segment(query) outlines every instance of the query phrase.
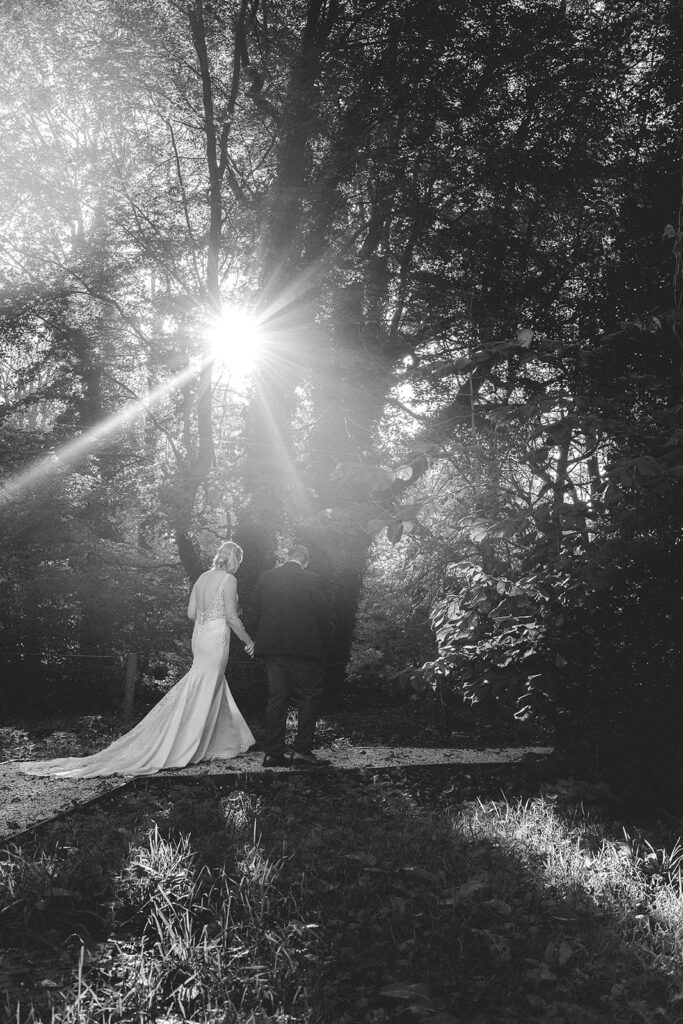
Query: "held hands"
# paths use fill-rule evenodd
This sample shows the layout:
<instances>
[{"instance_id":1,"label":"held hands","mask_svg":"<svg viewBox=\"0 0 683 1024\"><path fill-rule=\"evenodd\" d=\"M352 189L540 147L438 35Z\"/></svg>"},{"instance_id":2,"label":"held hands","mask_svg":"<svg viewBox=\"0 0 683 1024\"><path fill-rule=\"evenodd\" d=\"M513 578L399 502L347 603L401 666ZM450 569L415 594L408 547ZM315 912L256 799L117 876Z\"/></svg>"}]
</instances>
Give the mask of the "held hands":
<instances>
[{"instance_id":1,"label":"held hands","mask_svg":"<svg viewBox=\"0 0 683 1024\"><path fill-rule=\"evenodd\" d=\"M245 651L250 657L254 657L254 651L255 645L254 641L249 641L245 646Z\"/></svg>"}]
</instances>

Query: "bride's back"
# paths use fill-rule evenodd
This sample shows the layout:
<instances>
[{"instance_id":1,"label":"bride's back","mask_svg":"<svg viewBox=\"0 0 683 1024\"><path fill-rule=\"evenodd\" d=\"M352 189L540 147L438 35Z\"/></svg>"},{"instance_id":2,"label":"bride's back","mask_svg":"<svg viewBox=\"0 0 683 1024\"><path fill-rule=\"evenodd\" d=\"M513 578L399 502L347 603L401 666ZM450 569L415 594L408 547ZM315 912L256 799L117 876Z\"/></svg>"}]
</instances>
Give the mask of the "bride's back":
<instances>
[{"instance_id":1,"label":"bride's back","mask_svg":"<svg viewBox=\"0 0 683 1024\"><path fill-rule=\"evenodd\" d=\"M226 575L215 570L210 570L203 573L197 580L195 584L195 594L198 608L202 611L206 611L211 607L226 579Z\"/></svg>"}]
</instances>

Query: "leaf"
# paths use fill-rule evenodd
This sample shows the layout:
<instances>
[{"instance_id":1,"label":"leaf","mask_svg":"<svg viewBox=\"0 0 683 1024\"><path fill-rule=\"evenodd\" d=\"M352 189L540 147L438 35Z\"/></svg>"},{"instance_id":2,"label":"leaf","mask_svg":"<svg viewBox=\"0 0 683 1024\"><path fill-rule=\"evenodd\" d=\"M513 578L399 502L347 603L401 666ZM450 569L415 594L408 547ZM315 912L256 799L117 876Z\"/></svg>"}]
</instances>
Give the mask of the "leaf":
<instances>
[{"instance_id":1,"label":"leaf","mask_svg":"<svg viewBox=\"0 0 683 1024\"><path fill-rule=\"evenodd\" d=\"M364 853L359 851L360 852L349 853L344 855L344 859L353 860L365 865L374 866L377 864L377 857L371 854Z\"/></svg>"},{"instance_id":2,"label":"leaf","mask_svg":"<svg viewBox=\"0 0 683 1024\"><path fill-rule=\"evenodd\" d=\"M486 882L480 879L472 879L472 880L461 885L456 891L455 896L461 899L465 899L473 893L485 887L486 886Z\"/></svg>"},{"instance_id":3,"label":"leaf","mask_svg":"<svg viewBox=\"0 0 683 1024\"><path fill-rule=\"evenodd\" d=\"M524 519L516 518L508 518L494 525L490 530L490 535L494 538L511 538L524 524Z\"/></svg>"},{"instance_id":4,"label":"leaf","mask_svg":"<svg viewBox=\"0 0 683 1024\"><path fill-rule=\"evenodd\" d=\"M395 544L399 542L403 533L403 524L402 520L393 520L387 527L387 537L391 544Z\"/></svg>"},{"instance_id":5,"label":"leaf","mask_svg":"<svg viewBox=\"0 0 683 1024\"><path fill-rule=\"evenodd\" d=\"M387 998L403 999L413 1001L430 1002L427 986L422 983L406 983L396 982L383 987L378 994Z\"/></svg>"},{"instance_id":6,"label":"leaf","mask_svg":"<svg viewBox=\"0 0 683 1024\"><path fill-rule=\"evenodd\" d=\"M546 964L541 964L537 967L534 967L529 969L524 972L524 976L527 980L536 982L537 983L557 981L557 976L548 968Z\"/></svg>"},{"instance_id":7,"label":"leaf","mask_svg":"<svg viewBox=\"0 0 683 1024\"><path fill-rule=\"evenodd\" d=\"M469 538L475 543L480 543L486 539L488 532L488 524L483 522L477 522L479 523L472 524L469 529Z\"/></svg>"},{"instance_id":8,"label":"leaf","mask_svg":"<svg viewBox=\"0 0 683 1024\"><path fill-rule=\"evenodd\" d=\"M408 465L402 465L395 470L395 478L402 481L408 481L412 478L413 474L413 470L412 466Z\"/></svg>"},{"instance_id":9,"label":"leaf","mask_svg":"<svg viewBox=\"0 0 683 1024\"><path fill-rule=\"evenodd\" d=\"M534 330L527 328L517 331L517 341L520 347L527 349L529 348L534 338Z\"/></svg>"},{"instance_id":10,"label":"leaf","mask_svg":"<svg viewBox=\"0 0 683 1024\"><path fill-rule=\"evenodd\" d=\"M569 959L573 956L575 951L573 947L566 942L562 942L559 947L558 952L558 959L561 966L565 965Z\"/></svg>"}]
</instances>

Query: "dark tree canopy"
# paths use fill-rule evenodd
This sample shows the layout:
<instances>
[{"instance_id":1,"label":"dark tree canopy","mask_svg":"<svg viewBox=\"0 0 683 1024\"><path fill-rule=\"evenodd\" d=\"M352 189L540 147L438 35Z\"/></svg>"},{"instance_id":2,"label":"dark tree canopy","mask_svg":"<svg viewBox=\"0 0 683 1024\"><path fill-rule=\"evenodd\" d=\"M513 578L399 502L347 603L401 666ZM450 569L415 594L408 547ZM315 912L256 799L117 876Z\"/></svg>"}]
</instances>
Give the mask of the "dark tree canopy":
<instances>
[{"instance_id":1,"label":"dark tree canopy","mask_svg":"<svg viewBox=\"0 0 683 1024\"><path fill-rule=\"evenodd\" d=\"M247 551L239 583L245 602L255 576L292 538L305 541L328 582L337 614L331 678L340 687L352 640L364 574L371 558L352 668L461 691L514 713L572 715L584 704L598 708L608 649L586 639L585 617L604 615L621 708L638 705L637 679L679 658L680 603L659 586L662 566L679 564L683 454L681 414L681 11L676 3L418 0L294 0L19 2L2 13L0 337L0 453L4 652L15 659L40 632L45 663L87 653L148 652L150 662L175 648L185 584L203 569L215 543L233 534ZM249 375L211 349L211 330L234 308L257 317L262 347ZM644 657L631 619L643 607L642 623L665 623L657 653Z\"/></svg>"}]
</instances>

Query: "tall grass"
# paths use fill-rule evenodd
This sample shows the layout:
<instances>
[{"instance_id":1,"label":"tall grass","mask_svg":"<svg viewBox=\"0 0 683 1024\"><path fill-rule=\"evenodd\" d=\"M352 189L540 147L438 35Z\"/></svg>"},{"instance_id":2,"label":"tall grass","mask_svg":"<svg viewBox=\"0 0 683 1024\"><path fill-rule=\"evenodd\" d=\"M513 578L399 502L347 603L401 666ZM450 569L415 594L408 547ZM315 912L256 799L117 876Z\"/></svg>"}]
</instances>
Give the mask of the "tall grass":
<instances>
[{"instance_id":1,"label":"tall grass","mask_svg":"<svg viewBox=\"0 0 683 1024\"><path fill-rule=\"evenodd\" d=\"M678 978L683 957L683 884L678 842L669 855L646 842L631 839L626 832L622 841L607 838L600 820L579 808L561 813L552 801L537 799L515 802L472 803L453 816L454 831L477 843L485 842L528 865L542 886L561 899L600 915L609 914L611 928L630 951L646 965Z\"/></svg>"},{"instance_id":2,"label":"tall grass","mask_svg":"<svg viewBox=\"0 0 683 1024\"><path fill-rule=\"evenodd\" d=\"M189 834L164 835L156 821L131 843L118 871L112 877L108 897L110 930L115 935L88 952L82 947L75 983L62 992L53 1006L24 1006L5 1001L5 1018L23 1024L118 1024L152 1021L219 1021L227 1024L276 1018L286 1007L289 1014L305 1007L306 995L299 954L306 951L313 938L299 919L295 895L280 886L283 858L270 858L263 852L255 820L250 822L250 838L244 838L249 798L236 802L223 801L226 836L242 836L238 851L226 849L226 859L233 864L229 875L225 867L211 868L200 861ZM49 879L63 869L63 847L50 855L40 850L33 858L13 850L0 865L0 887L16 896L7 913L21 904L35 911L35 894L44 891Z\"/></svg>"},{"instance_id":3,"label":"tall grass","mask_svg":"<svg viewBox=\"0 0 683 1024\"><path fill-rule=\"evenodd\" d=\"M202 803L181 792L153 806L118 814L116 829L97 827L98 842L87 846L94 829L58 836L51 849L13 849L0 862L0 897L4 896L7 949L42 950L40 928L45 921L56 935L50 907L63 914L62 944L85 901L102 923L98 940L84 939L74 966L39 998L5 1000L5 1017L16 1024L277 1024L374 1024L521 1019L633 1022L678 1021L683 991L683 904L677 858L632 840L610 841L598 817L560 808L551 800L479 802L428 809L397 784L365 779L353 787L339 778L320 785L278 781L260 798L244 791ZM88 853L91 873L78 881L77 860ZM98 898L94 884L108 879Z\"/></svg>"}]
</instances>

